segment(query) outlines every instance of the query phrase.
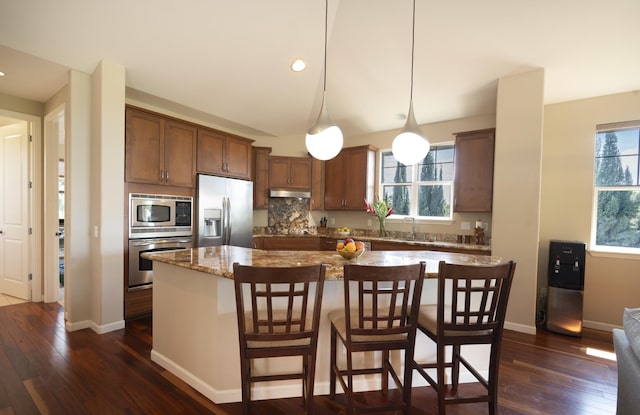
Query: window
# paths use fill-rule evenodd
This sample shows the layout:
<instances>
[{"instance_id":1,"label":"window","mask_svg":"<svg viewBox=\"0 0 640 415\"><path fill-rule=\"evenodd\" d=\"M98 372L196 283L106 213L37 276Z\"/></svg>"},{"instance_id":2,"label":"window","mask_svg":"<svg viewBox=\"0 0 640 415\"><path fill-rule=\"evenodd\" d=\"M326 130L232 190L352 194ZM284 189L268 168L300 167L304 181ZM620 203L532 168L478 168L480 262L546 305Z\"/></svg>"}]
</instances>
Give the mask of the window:
<instances>
[{"instance_id":1,"label":"window","mask_svg":"<svg viewBox=\"0 0 640 415\"><path fill-rule=\"evenodd\" d=\"M595 226L592 229L592 246L605 251L635 253L640 253L640 186L639 182L640 144L640 120L639 122L610 124L598 127L596 139L594 188L595 192L593 212Z\"/></svg>"},{"instance_id":2,"label":"window","mask_svg":"<svg viewBox=\"0 0 640 415\"><path fill-rule=\"evenodd\" d=\"M431 146L429 153L422 161L415 165L407 166L395 160L391 151L381 151L381 180L380 187L386 200L391 203L394 210L394 215L407 216L427 219L452 219L452 213L454 168L454 144Z\"/></svg>"}]
</instances>

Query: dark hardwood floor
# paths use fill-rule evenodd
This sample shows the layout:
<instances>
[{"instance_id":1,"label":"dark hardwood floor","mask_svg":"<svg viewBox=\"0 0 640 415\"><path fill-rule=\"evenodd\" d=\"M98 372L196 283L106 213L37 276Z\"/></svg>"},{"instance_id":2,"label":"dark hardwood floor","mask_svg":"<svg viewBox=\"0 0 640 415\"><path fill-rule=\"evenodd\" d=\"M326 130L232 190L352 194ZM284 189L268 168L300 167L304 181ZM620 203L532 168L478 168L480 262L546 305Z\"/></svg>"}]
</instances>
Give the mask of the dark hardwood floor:
<instances>
[{"instance_id":1,"label":"dark hardwood floor","mask_svg":"<svg viewBox=\"0 0 640 415\"><path fill-rule=\"evenodd\" d=\"M196 414L241 415L240 403L216 405L151 361L149 357L152 341L150 319L143 319L127 323L125 330L99 335L88 329L70 333L64 330L63 311L59 304L25 303L0 307L0 415L61 414L150 414L157 415ZM615 413L617 374L616 362L586 355L586 347L613 352L611 333L585 330L581 339L541 331L535 336L509 331L505 333L501 362L499 402L501 414L603 415ZM253 414L275 415L299 413L303 407L300 397L257 402L252 409ZM435 393L428 387L414 388L413 415L437 414ZM340 405L324 396L317 396L314 407L317 415L344 413ZM447 412L452 415L486 414L486 404L454 406ZM378 399L379 394L367 393L359 397L365 403ZM463 384L460 392L475 390L478 384Z\"/></svg>"}]
</instances>

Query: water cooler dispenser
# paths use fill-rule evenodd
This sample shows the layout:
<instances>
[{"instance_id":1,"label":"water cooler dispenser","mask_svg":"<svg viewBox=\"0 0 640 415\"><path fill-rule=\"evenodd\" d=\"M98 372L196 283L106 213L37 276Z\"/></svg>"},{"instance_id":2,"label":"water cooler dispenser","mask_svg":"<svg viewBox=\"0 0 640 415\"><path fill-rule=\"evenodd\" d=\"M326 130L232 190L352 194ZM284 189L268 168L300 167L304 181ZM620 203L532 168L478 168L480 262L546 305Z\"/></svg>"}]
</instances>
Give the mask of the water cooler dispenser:
<instances>
[{"instance_id":1,"label":"water cooler dispenser","mask_svg":"<svg viewBox=\"0 0 640 415\"><path fill-rule=\"evenodd\" d=\"M572 336L581 336L582 330L582 321L585 259L586 245L581 242L559 241L550 241L548 277L548 292L547 305L546 328L551 331Z\"/></svg>"}]
</instances>

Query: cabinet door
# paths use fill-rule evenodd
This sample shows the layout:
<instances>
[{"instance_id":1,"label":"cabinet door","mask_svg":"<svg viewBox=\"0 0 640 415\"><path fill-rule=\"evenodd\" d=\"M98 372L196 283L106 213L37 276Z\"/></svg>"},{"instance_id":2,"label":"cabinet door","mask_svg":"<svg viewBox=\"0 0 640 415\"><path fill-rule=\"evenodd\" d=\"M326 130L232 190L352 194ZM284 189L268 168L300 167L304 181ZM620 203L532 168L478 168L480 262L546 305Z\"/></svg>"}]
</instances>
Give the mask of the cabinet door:
<instances>
[{"instance_id":1,"label":"cabinet door","mask_svg":"<svg viewBox=\"0 0 640 415\"><path fill-rule=\"evenodd\" d=\"M168 185L186 187L195 187L195 158L196 138L197 130L194 126L169 120L165 122L164 147L164 174L165 178L164 183Z\"/></svg>"},{"instance_id":2,"label":"cabinet door","mask_svg":"<svg viewBox=\"0 0 640 415\"><path fill-rule=\"evenodd\" d=\"M269 157L269 186L272 188L284 189L289 187L289 160L285 157Z\"/></svg>"},{"instance_id":3,"label":"cabinet door","mask_svg":"<svg viewBox=\"0 0 640 415\"><path fill-rule=\"evenodd\" d=\"M270 158L269 163L269 184L271 188L298 190L311 190L311 162L309 158L293 157L283 157L275 156Z\"/></svg>"},{"instance_id":4,"label":"cabinet door","mask_svg":"<svg viewBox=\"0 0 640 415\"><path fill-rule=\"evenodd\" d=\"M226 141L225 156L225 174L230 177L251 180L251 150L252 148L251 141L241 138L231 137L227 137Z\"/></svg>"},{"instance_id":5,"label":"cabinet door","mask_svg":"<svg viewBox=\"0 0 640 415\"><path fill-rule=\"evenodd\" d=\"M197 148L197 171L201 173L215 174L222 175L224 172L224 158L225 136L222 134L215 131L200 128L198 129Z\"/></svg>"},{"instance_id":6,"label":"cabinet door","mask_svg":"<svg viewBox=\"0 0 640 415\"><path fill-rule=\"evenodd\" d=\"M269 154L271 151L271 147L253 147L254 157L254 162L253 177L252 177L254 184L254 208L259 209L264 209L268 208L268 192L269 184L268 180L269 168Z\"/></svg>"},{"instance_id":7,"label":"cabinet door","mask_svg":"<svg viewBox=\"0 0 640 415\"><path fill-rule=\"evenodd\" d=\"M345 156L343 166L343 170L345 174L344 187L344 209L349 210L364 210L365 202L367 198L368 177L368 152L360 150L358 151L351 151L345 152Z\"/></svg>"},{"instance_id":8,"label":"cabinet door","mask_svg":"<svg viewBox=\"0 0 640 415\"><path fill-rule=\"evenodd\" d=\"M310 210L324 210L324 193L325 188L324 183L324 161L313 158L311 160L311 187Z\"/></svg>"},{"instance_id":9,"label":"cabinet door","mask_svg":"<svg viewBox=\"0 0 640 415\"><path fill-rule=\"evenodd\" d=\"M308 158L289 158L289 175L290 181L289 188L294 189L307 190L311 190L311 160Z\"/></svg>"},{"instance_id":10,"label":"cabinet door","mask_svg":"<svg viewBox=\"0 0 640 415\"><path fill-rule=\"evenodd\" d=\"M494 138L495 130L491 129L456 134L455 147L455 166L456 170L455 179L454 211L461 212L490 212L492 208L492 199L494 152Z\"/></svg>"},{"instance_id":11,"label":"cabinet door","mask_svg":"<svg viewBox=\"0 0 640 415\"><path fill-rule=\"evenodd\" d=\"M372 201L375 182L375 160L376 148L372 146L359 146L343 149L339 155L333 159L326 161L325 166L325 210L351 210L355 211L364 209L364 200Z\"/></svg>"},{"instance_id":12,"label":"cabinet door","mask_svg":"<svg viewBox=\"0 0 640 415\"><path fill-rule=\"evenodd\" d=\"M162 117L129 108L126 109L125 150L125 181L130 182L160 184L162 180L163 162L164 155L161 152L161 146L164 124Z\"/></svg>"},{"instance_id":13,"label":"cabinet door","mask_svg":"<svg viewBox=\"0 0 640 415\"><path fill-rule=\"evenodd\" d=\"M339 153L335 158L325 161L325 184L324 207L327 210L340 210L343 206L343 181L346 180L346 175L343 171L343 153Z\"/></svg>"}]
</instances>

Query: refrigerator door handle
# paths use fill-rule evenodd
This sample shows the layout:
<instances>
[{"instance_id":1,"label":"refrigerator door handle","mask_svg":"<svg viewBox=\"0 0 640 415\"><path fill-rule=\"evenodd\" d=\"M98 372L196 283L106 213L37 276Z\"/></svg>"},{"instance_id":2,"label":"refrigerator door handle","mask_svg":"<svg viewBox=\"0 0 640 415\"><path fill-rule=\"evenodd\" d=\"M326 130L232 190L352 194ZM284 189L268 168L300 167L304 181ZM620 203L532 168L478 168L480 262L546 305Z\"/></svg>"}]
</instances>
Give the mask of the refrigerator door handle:
<instances>
[{"instance_id":1,"label":"refrigerator door handle","mask_svg":"<svg viewBox=\"0 0 640 415\"><path fill-rule=\"evenodd\" d=\"M231 198L230 200L228 196L227 198L227 245L231 245Z\"/></svg>"},{"instance_id":2,"label":"refrigerator door handle","mask_svg":"<svg viewBox=\"0 0 640 415\"><path fill-rule=\"evenodd\" d=\"M222 245L226 245L227 237L227 211L226 200L226 196L222 196L222 215L221 219L222 223Z\"/></svg>"}]
</instances>

